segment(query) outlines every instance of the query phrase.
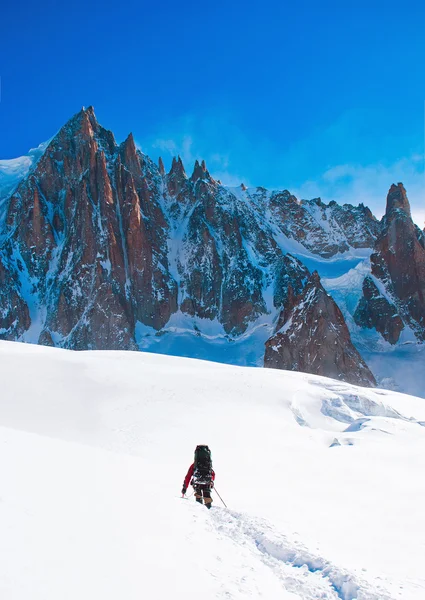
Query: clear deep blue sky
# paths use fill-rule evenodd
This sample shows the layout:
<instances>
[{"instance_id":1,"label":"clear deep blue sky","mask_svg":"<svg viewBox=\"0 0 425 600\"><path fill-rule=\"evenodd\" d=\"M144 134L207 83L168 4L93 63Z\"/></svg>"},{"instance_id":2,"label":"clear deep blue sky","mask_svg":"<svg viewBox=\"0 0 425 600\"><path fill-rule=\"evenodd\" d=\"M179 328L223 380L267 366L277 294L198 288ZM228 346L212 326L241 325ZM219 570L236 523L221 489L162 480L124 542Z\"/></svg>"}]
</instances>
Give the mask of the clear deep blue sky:
<instances>
[{"instance_id":1,"label":"clear deep blue sky","mask_svg":"<svg viewBox=\"0 0 425 600\"><path fill-rule=\"evenodd\" d=\"M52 136L82 105L94 105L99 121L122 141L130 130L143 150L156 158L162 153L167 163L174 152L181 154L189 172L194 158L205 158L211 172L231 184L241 182L269 187L287 187L304 197L320 195L326 200L368 201L378 214L384 209L386 190L393 181L404 180L418 220L425 218L423 186L425 71L425 9L423 1L291 2L276 1L154 2L25 2L6 2L0 8L0 70L2 89L0 108L0 158L15 158Z\"/></svg>"}]
</instances>

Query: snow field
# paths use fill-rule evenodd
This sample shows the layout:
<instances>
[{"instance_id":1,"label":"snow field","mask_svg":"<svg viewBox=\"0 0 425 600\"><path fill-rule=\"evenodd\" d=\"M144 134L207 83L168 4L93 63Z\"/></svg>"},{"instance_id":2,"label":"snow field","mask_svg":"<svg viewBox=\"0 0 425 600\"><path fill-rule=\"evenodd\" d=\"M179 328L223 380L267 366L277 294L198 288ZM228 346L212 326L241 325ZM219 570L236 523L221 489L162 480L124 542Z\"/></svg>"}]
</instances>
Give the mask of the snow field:
<instances>
[{"instance_id":1,"label":"snow field","mask_svg":"<svg viewBox=\"0 0 425 600\"><path fill-rule=\"evenodd\" d=\"M5 342L0 343L1 398L0 411L0 539L0 597L5 600L102 599L147 597L152 598L224 598L383 600L395 599L422 600L425 596L423 568L425 520L423 515L425 452L425 401L386 390L370 390L306 374L236 367L151 354L115 352L72 352ZM212 511L179 497L183 479L197 443L208 443L212 449L217 488L230 509L223 508L215 494Z\"/></svg>"}]
</instances>

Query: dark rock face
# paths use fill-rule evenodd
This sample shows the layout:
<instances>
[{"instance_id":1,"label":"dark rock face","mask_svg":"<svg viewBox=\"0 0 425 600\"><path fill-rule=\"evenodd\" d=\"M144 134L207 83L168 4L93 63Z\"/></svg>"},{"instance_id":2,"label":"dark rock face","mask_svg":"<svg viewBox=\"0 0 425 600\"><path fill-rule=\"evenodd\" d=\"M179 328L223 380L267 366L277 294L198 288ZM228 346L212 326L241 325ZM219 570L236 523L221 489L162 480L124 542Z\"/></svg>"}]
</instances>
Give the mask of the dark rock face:
<instances>
[{"instance_id":1,"label":"dark rock face","mask_svg":"<svg viewBox=\"0 0 425 600\"><path fill-rule=\"evenodd\" d=\"M404 325L409 325L419 339L425 339L425 252L423 235L411 219L410 207L404 187L400 182L398 185L392 185L388 194L386 213L383 219L382 230L375 244L374 252L371 257L372 275L382 282L389 297L393 300L391 309L391 303L377 302L377 294L372 300L370 282L363 286L364 296L356 314L360 324L376 328L391 344L396 342ZM395 321L390 327L389 318Z\"/></svg>"},{"instance_id":2,"label":"dark rock face","mask_svg":"<svg viewBox=\"0 0 425 600\"><path fill-rule=\"evenodd\" d=\"M392 344L397 342L404 327L403 322L399 315L395 306L389 302L387 298L380 293L376 285L371 277L365 277L363 284L363 296L355 312L354 317L357 324L362 327L375 328L384 338Z\"/></svg>"},{"instance_id":3,"label":"dark rock face","mask_svg":"<svg viewBox=\"0 0 425 600\"><path fill-rule=\"evenodd\" d=\"M342 314L335 302L326 292L322 286L318 274L314 271L301 294L292 297L290 304L283 312L279 321L277 333L266 342L264 366L272 368L286 369L327 376L360 385L375 385L375 379L352 343L348 329Z\"/></svg>"},{"instance_id":4,"label":"dark rock face","mask_svg":"<svg viewBox=\"0 0 425 600\"><path fill-rule=\"evenodd\" d=\"M23 264L20 259L17 259L18 270L12 269L8 266L9 261L0 253L0 339L7 339L12 340L21 335L30 327L31 323L28 306L20 294L19 269L24 269Z\"/></svg>"},{"instance_id":5,"label":"dark rock face","mask_svg":"<svg viewBox=\"0 0 425 600\"><path fill-rule=\"evenodd\" d=\"M276 275L274 291L274 305L277 307L283 307L283 311L280 315L280 320L285 313L285 311L291 311L293 307L294 298L302 292L310 277L310 273L306 267L295 257L290 254L286 254L279 262L276 269Z\"/></svg>"},{"instance_id":6,"label":"dark rock face","mask_svg":"<svg viewBox=\"0 0 425 600\"><path fill-rule=\"evenodd\" d=\"M415 228L416 234L418 241L422 248L425 248L425 230L421 230L415 223Z\"/></svg>"}]
</instances>

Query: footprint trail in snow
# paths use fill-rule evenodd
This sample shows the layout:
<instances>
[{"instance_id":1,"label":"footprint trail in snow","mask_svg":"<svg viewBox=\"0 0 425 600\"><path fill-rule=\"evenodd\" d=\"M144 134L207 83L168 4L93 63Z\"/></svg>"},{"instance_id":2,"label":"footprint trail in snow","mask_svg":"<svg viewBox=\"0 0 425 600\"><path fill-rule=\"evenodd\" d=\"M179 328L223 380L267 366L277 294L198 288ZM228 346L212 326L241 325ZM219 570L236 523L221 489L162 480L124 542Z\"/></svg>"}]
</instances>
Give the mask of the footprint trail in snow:
<instances>
[{"instance_id":1,"label":"footprint trail in snow","mask_svg":"<svg viewBox=\"0 0 425 600\"><path fill-rule=\"evenodd\" d=\"M324 558L308 551L302 544L289 541L285 535L279 532L265 520L248 516L234 511L215 507L211 514L213 523L218 533L224 537L229 537L238 546L248 547L254 556L269 567L280 581L283 589L293 594L297 598L304 600L393 600L392 596L387 593L382 587L375 587L347 570L336 566Z\"/></svg>"}]
</instances>

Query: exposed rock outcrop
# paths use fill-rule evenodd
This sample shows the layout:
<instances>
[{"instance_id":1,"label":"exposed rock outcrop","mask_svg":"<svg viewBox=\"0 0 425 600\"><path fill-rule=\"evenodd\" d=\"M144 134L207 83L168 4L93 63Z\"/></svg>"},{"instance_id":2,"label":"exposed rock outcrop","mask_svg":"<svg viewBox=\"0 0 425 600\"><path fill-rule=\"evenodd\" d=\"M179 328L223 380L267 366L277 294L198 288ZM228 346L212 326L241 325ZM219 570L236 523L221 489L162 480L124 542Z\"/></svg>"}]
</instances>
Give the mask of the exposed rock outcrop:
<instances>
[{"instance_id":1,"label":"exposed rock outcrop","mask_svg":"<svg viewBox=\"0 0 425 600\"><path fill-rule=\"evenodd\" d=\"M177 158L173 157L171 168L167 176L167 181L168 195L178 197L182 191L185 187L187 180L187 176L180 156Z\"/></svg>"},{"instance_id":2,"label":"exposed rock outcrop","mask_svg":"<svg viewBox=\"0 0 425 600\"><path fill-rule=\"evenodd\" d=\"M394 345L397 342L404 327L404 323L399 315L395 306L390 302L386 296L381 293L372 278L368 276L364 279L363 286L363 298L361 299L354 315L355 322L361 327L374 328L389 342Z\"/></svg>"},{"instance_id":3,"label":"exposed rock outcrop","mask_svg":"<svg viewBox=\"0 0 425 600\"><path fill-rule=\"evenodd\" d=\"M351 341L350 335L342 313L331 296L327 294L322 285L318 275L315 271L309 279L303 291L297 296L292 296L290 304L285 308L279 320L277 332L267 341L264 362L265 367L293 370L326 376L361 385L375 385L375 379Z\"/></svg>"},{"instance_id":4,"label":"exposed rock outcrop","mask_svg":"<svg viewBox=\"0 0 425 600\"><path fill-rule=\"evenodd\" d=\"M383 219L381 232L375 244L374 252L371 256L371 272L376 279L381 281L386 291L386 295L392 302L379 300L369 281L363 286L364 296L356 312L356 319L359 324L375 328L391 343L397 342L400 332L404 325L409 325L419 339L425 339L425 251L422 233L412 221L409 202L403 184L391 185L387 198L386 214Z\"/></svg>"},{"instance_id":5,"label":"exposed rock outcrop","mask_svg":"<svg viewBox=\"0 0 425 600\"><path fill-rule=\"evenodd\" d=\"M31 322L28 305L21 296L19 278L19 269L25 269L24 264L22 260L18 258L14 262L15 268L10 268L9 263L4 254L0 253L0 339L14 340L20 337L29 329Z\"/></svg>"},{"instance_id":6,"label":"exposed rock outcrop","mask_svg":"<svg viewBox=\"0 0 425 600\"><path fill-rule=\"evenodd\" d=\"M163 161L161 157L159 157L158 162L158 166L159 172L161 176L165 176L165 169Z\"/></svg>"},{"instance_id":7,"label":"exposed rock outcrop","mask_svg":"<svg viewBox=\"0 0 425 600\"><path fill-rule=\"evenodd\" d=\"M199 179L209 179L210 175L206 167L206 163L203 159L200 165L198 160L196 160L195 163L193 172L191 178L191 182L195 182Z\"/></svg>"}]
</instances>

